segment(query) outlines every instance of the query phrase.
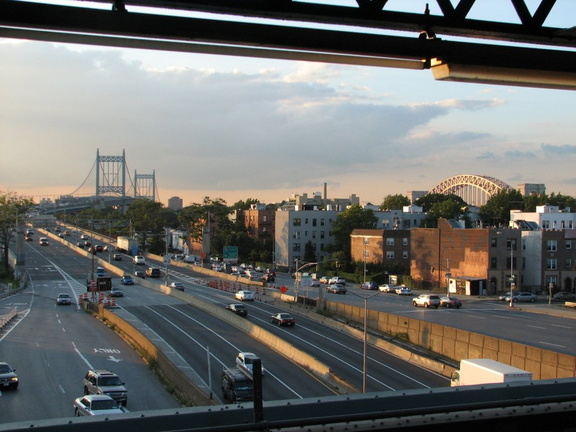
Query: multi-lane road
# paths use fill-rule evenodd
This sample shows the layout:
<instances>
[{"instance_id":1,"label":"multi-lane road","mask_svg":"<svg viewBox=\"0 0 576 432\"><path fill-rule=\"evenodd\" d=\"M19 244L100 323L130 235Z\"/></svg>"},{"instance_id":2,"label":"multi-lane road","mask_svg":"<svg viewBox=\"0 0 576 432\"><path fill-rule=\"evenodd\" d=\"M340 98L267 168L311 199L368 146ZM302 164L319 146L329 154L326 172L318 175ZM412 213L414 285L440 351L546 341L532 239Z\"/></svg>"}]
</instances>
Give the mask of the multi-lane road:
<instances>
[{"instance_id":1,"label":"multi-lane road","mask_svg":"<svg viewBox=\"0 0 576 432\"><path fill-rule=\"evenodd\" d=\"M85 280L92 267L91 261L58 242L42 247L34 242L26 242L26 258L31 284L23 293L0 301L0 315L14 306L20 311L19 317L9 329L0 333L0 360L9 361L21 377L21 386L16 392L2 391L0 421L4 422L72 416L72 400L81 395L83 374L91 367L111 369L122 377L130 392L128 408L132 411L178 407L178 403L161 385L147 366L114 332L76 306L55 306L57 293L68 292L76 297L85 291ZM264 369L263 392L265 400L295 399L333 394L333 390L291 361L237 329L179 300L138 285L123 288L125 297L117 299L119 310L151 329L156 338L175 352L201 385L211 388L215 402L220 404L220 375L223 366L231 366L238 351L252 351L262 358ZM295 313L297 324L294 328L279 328L270 324L270 315L280 310L271 304L257 301L247 304L250 321L264 327L328 365L337 376L360 390L366 373L367 392L448 386L448 379L401 360L373 347L368 347L365 372L362 342ZM509 310L498 302L468 300L461 310L426 310L413 308L409 298L388 294L381 294L369 299L370 308L416 317L524 342L550 344L547 348L576 353L571 336L576 328L573 321ZM184 268L169 266L170 279L183 282L188 294L198 296L221 307L235 301L231 293L212 289L196 283L198 275ZM340 296L330 295L332 299L363 305L363 299L352 295ZM128 273L133 274L134 266L126 256L122 261L114 262ZM374 294L348 287L361 296ZM280 278L279 282L291 286L292 280ZM119 285L118 278L114 278L114 285Z\"/></svg>"}]
</instances>

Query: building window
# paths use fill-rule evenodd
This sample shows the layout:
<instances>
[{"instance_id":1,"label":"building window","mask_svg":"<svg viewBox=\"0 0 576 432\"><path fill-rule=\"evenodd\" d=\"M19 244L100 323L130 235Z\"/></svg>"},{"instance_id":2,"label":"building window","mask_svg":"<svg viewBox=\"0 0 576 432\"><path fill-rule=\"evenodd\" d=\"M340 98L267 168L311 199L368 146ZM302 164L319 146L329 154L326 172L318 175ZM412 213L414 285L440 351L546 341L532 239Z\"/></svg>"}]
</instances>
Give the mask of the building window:
<instances>
[{"instance_id":1,"label":"building window","mask_svg":"<svg viewBox=\"0 0 576 432\"><path fill-rule=\"evenodd\" d=\"M300 247L300 243L294 243L293 246L293 251L295 252L299 252L301 250Z\"/></svg>"},{"instance_id":2,"label":"building window","mask_svg":"<svg viewBox=\"0 0 576 432\"><path fill-rule=\"evenodd\" d=\"M263 222L267 222L267 215L263 215Z\"/></svg>"},{"instance_id":3,"label":"building window","mask_svg":"<svg viewBox=\"0 0 576 432\"><path fill-rule=\"evenodd\" d=\"M305 223L307 226L308 222L308 218L305 218Z\"/></svg>"},{"instance_id":4,"label":"building window","mask_svg":"<svg viewBox=\"0 0 576 432\"><path fill-rule=\"evenodd\" d=\"M507 239L507 241L506 246L508 250L516 250L516 239Z\"/></svg>"},{"instance_id":5,"label":"building window","mask_svg":"<svg viewBox=\"0 0 576 432\"><path fill-rule=\"evenodd\" d=\"M301 238L300 234L302 234L298 231L295 231L293 234L293 238L295 239L299 239Z\"/></svg>"},{"instance_id":6,"label":"building window","mask_svg":"<svg viewBox=\"0 0 576 432\"><path fill-rule=\"evenodd\" d=\"M294 218L293 221L293 226L301 226L301 218Z\"/></svg>"},{"instance_id":7,"label":"building window","mask_svg":"<svg viewBox=\"0 0 576 432\"><path fill-rule=\"evenodd\" d=\"M394 238L386 238L386 245L389 246L394 246Z\"/></svg>"},{"instance_id":8,"label":"building window","mask_svg":"<svg viewBox=\"0 0 576 432\"><path fill-rule=\"evenodd\" d=\"M363 244L365 245L369 245L370 241L369 242L369 238L364 237L363 240Z\"/></svg>"},{"instance_id":9,"label":"building window","mask_svg":"<svg viewBox=\"0 0 576 432\"><path fill-rule=\"evenodd\" d=\"M386 254L386 258L389 259L394 259L394 251L387 251Z\"/></svg>"},{"instance_id":10,"label":"building window","mask_svg":"<svg viewBox=\"0 0 576 432\"><path fill-rule=\"evenodd\" d=\"M546 230L550 228L550 221L546 220L542 221L542 229L545 229Z\"/></svg>"},{"instance_id":11,"label":"building window","mask_svg":"<svg viewBox=\"0 0 576 432\"><path fill-rule=\"evenodd\" d=\"M402 241L403 246L407 246L409 245L408 238L403 238Z\"/></svg>"},{"instance_id":12,"label":"building window","mask_svg":"<svg viewBox=\"0 0 576 432\"><path fill-rule=\"evenodd\" d=\"M555 259L547 259L547 270L556 270L557 268L557 260Z\"/></svg>"},{"instance_id":13,"label":"building window","mask_svg":"<svg viewBox=\"0 0 576 432\"><path fill-rule=\"evenodd\" d=\"M572 266L572 259L570 258L566 258L565 261L565 268L571 268Z\"/></svg>"},{"instance_id":14,"label":"building window","mask_svg":"<svg viewBox=\"0 0 576 432\"><path fill-rule=\"evenodd\" d=\"M409 257L408 251L403 251L403 259L408 259Z\"/></svg>"},{"instance_id":15,"label":"building window","mask_svg":"<svg viewBox=\"0 0 576 432\"><path fill-rule=\"evenodd\" d=\"M320 238L323 239L325 238L325 233L326 232L322 231L320 233Z\"/></svg>"},{"instance_id":16,"label":"building window","mask_svg":"<svg viewBox=\"0 0 576 432\"><path fill-rule=\"evenodd\" d=\"M548 240L547 243L547 251L549 252L553 252L557 251L557 241L555 240Z\"/></svg>"},{"instance_id":17,"label":"building window","mask_svg":"<svg viewBox=\"0 0 576 432\"><path fill-rule=\"evenodd\" d=\"M491 238L491 247L497 247L497 238Z\"/></svg>"},{"instance_id":18,"label":"building window","mask_svg":"<svg viewBox=\"0 0 576 432\"><path fill-rule=\"evenodd\" d=\"M512 261L510 257L507 258L506 267L507 269L511 269L509 268L515 269L517 268L517 264L516 257L514 257Z\"/></svg>"},{"instance_id":19,"label":"building window","mask_svg":"<svg viewBox=\"0 0 576 432\"><path fill-rule=\"evenodd\" d=\"M497 257L491 257L490 260L490 268L492 269L496 269L498 268L497 265L498 262Z\"/></svg>"},{"instance_id":20,"label":"building window","mask_svg":"<svg viewBox=\"0 0 576 432\"><path fill-rule=\"evenodd\" d=\"M314 218L312 220L312 226L317 226L317 220L318 219Z\"/></svg>"},{"instance_id":21,"label":"building window","mask_svg":"<svg viewBox=\"0 0 576 432\"><path fill-rule=\"evenodd\" d=\"M572 241L573 240L567 240L565 244L566 249L572 249L573 246Z\"/></svg>"},{"instance_id":22,"label":"building window","mask_svg":"<svg viewBox=\"0 0 576 432\"><path fill-rule=\"evenodd\" d=\"M323 251L324 251L324 243L321 243L320 246L320 250Z\"/></svg>"},{"instance_id":23,"label":"building window","mask_svg":"<svg viewBox=\"0 0 576 432\"><path fill-rule=\"evenodd\" d=\"M315 239L316 237L316 231L312 231L312 238Z\"/></svg>"},{"instance_id":24,"label":"building window","mask_svg":"<svg viewBox=\"0 0 576 432\"><path fill-rule=\"evenodd\" d=\"M324 219L320 219L320 226L324 226L325 224L325 223Z\"/></svg>"}]
</instances>

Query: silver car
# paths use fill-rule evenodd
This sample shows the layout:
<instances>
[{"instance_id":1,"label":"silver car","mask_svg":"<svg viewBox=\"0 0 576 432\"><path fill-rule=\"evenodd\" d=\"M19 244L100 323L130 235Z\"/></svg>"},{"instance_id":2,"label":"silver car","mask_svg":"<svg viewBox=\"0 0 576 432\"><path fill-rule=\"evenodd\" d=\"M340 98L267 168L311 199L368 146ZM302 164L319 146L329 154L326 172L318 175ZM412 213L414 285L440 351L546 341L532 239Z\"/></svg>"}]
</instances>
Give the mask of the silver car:
<instances>
[{"instance_id":1,"label":"silver car","mask_svg":"<svg viewBox=\"0 0 576 432\"><path fill-rule=\"evenodd\" d=\"M512 303L519 302L531 302L531 303L535 302L539 299L536 295L529 292L521 292L517 293L513 293ZM508 295L505 300L508 302L510 301L510 296Z\"/></svg>"},{"instance_id":2,"label":"silver car","mask_svg":"<svg viewBox=\"0 0 576 432\"><path fill-rule=\"evenodd\" d=\"M75 416L89 416L102 415L121 414L127 411L121 408L116 402L116 401L109 396L99 394L101 395L86 395L75 400L74 403Z\"/></svg>"}]
</instances>

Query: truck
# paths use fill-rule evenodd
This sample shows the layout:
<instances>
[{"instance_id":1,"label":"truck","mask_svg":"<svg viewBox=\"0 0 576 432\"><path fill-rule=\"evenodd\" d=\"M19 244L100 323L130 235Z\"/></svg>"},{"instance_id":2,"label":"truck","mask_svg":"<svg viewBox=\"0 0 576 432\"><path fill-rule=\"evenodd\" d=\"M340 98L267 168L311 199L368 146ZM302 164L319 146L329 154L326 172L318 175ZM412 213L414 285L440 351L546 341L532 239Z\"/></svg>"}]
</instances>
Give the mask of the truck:
<instances>
[{"instance_id":1,"label":"truck","mask_svg":"<svg viewBox=\"0 0 576 432\"><path fill-rule=\"evenodd\" d=\"M118 236L117 239L116 249L122 252L126 253L130 255L136 255L138 250L138 241L134 238L129 237L125 236Z\"/></svg>"},{"instance_id":2,"label":"truck","mask_svg":"<svg viewBox=\"0 0 576 432\"><path fill-rule=\"evenodd\" d=\"M532 382L532 373L491 359L463 359L460 363L460 369L455 371L452 375L451 380L451 386L460 386L499 383L522 382Z\"/></svg>"},{"instance_id":3,"label":"truck","mask_svg":"<svg viewBox=\"0 0 576 432\"><path fill-rule=\"evenodd\" d=\"M237 367L224 367L222 374L222 399L231 401L232 403L248 401L254 401L254 391L253 380L246 375Z\"/></svg>"}]
</instances>

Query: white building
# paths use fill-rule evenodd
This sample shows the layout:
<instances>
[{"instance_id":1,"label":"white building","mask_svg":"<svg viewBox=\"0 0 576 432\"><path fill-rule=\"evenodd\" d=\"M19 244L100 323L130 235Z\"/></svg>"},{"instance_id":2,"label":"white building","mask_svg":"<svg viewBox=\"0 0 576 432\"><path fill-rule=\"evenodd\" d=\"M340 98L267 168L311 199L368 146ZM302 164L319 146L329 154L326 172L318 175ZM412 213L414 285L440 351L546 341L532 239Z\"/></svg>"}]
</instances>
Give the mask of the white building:
<instances>
[{"instance_id":1,"label":"white building","mask_svg":"<svg viewBox=\"0 0 576 432\"><path fill-rule=\"evenodd\" d=\"M510 210L510 226L525 229L532 227L533 230L538 228L546 230L554 230L575 229L576 213L570 213L570 209L560 210L558 206L546 205L536 207L536 212L524 212L520 210ZM533 225L537 223L537 228Z\"/></svg>"}]
</instances>

